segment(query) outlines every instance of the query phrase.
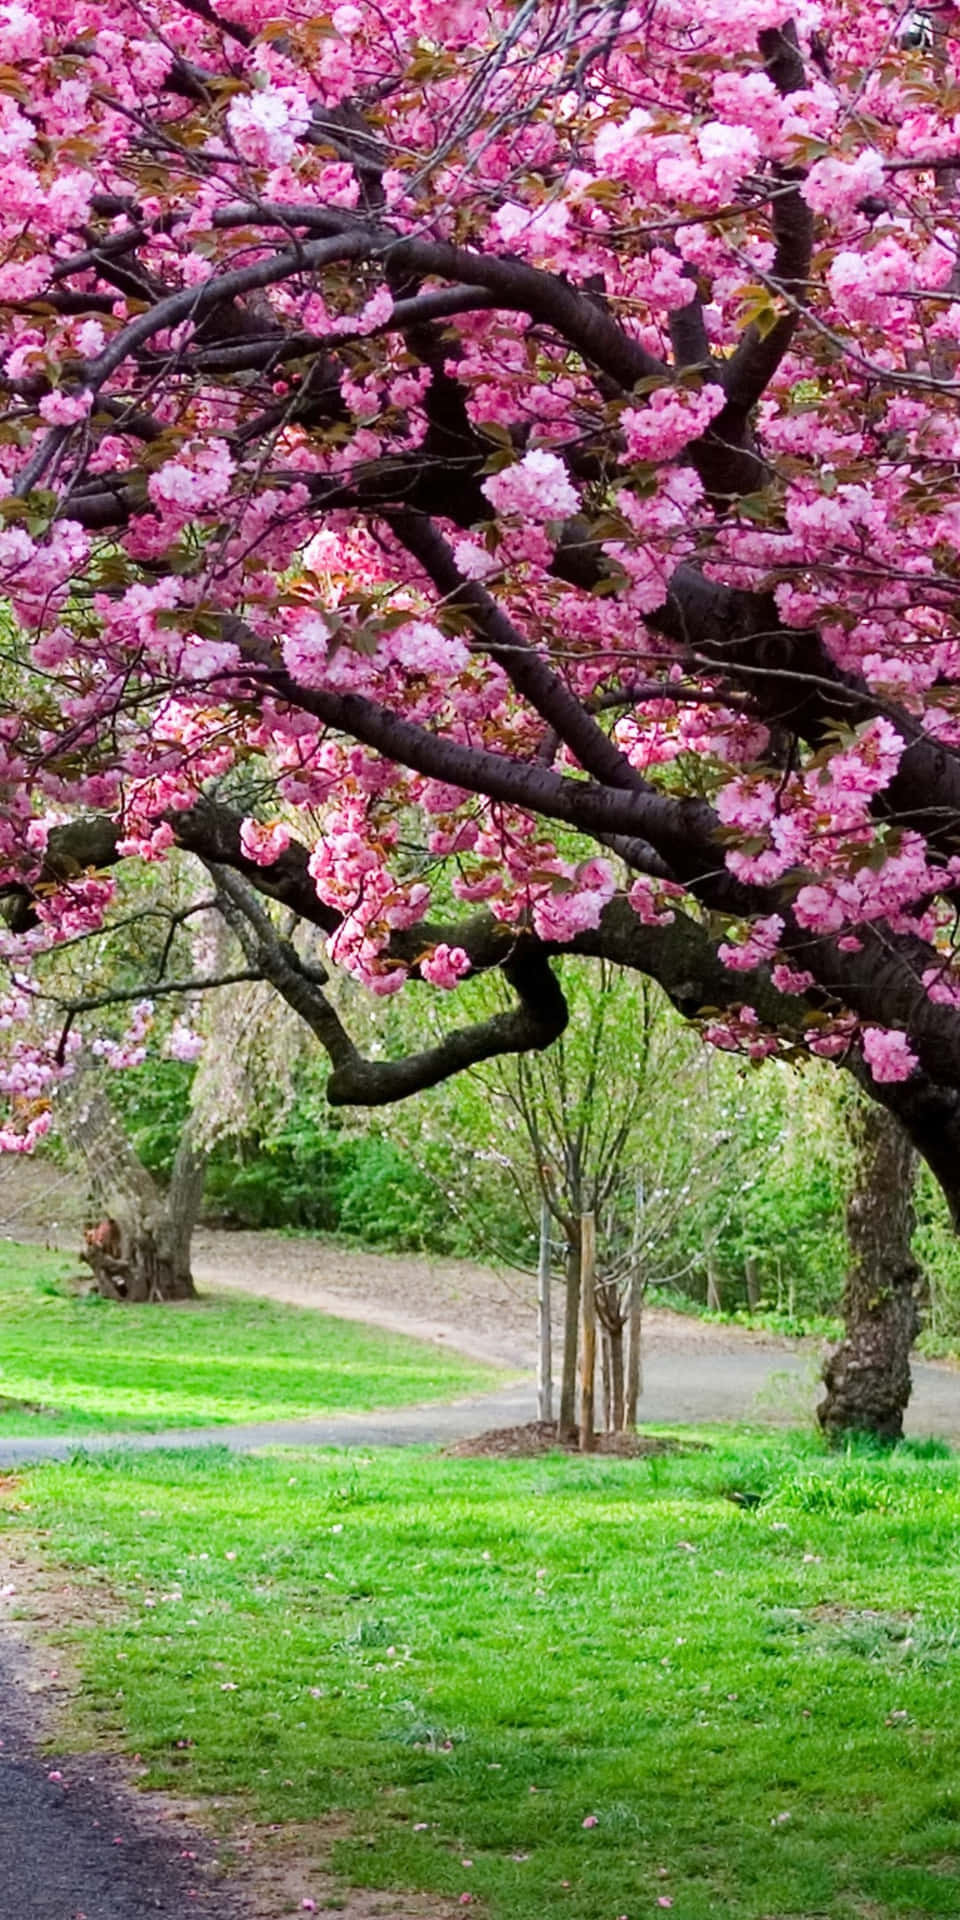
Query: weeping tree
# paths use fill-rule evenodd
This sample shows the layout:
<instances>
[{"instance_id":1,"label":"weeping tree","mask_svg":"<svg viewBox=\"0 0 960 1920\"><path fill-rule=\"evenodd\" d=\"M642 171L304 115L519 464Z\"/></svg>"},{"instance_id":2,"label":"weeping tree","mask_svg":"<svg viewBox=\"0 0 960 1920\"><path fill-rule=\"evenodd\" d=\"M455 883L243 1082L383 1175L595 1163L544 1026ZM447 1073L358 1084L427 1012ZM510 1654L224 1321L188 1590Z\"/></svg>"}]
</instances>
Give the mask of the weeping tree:
<instances>
[{"instance_id":1,"label":"weeping tree","mask_svg":"<svg viewBox=\"0 0 960 1920\"><path fill-rule=\"evenodd\" d=\"M912 1253L916 1153L897 1118L879 1106L864 1101L848 1106L848 1123L855 1155L853 1181L847 1208L848 1265L843 1304L845 1338L824 1364L825 1395L818 1408L818 1423L832 1439L857 1431L868 1432L883 1440L896 1441L902 1436L903 1417L911 1392L910 1352L920 1324L917 1300L923 1274Z\"/></svg>"},{"instance_id":2,"label":"weeping tree","mask_svg":"<svg viewBox=\"0 0 960 1920\"><path fill-rule=\"evenodd\" d=\"M166 1189L155 1179L136 1152L95 1070L80 1070L60 1111L62 1133L83 1166L98 1218L86 1231L83 1257L91 1269L98 1291L107 1298L135 1303L193 1298L195 1293L190 1261L191 1238L201 1203L207 1157L192 1114L184 1124Z\"/></svg>"},{"instance_id":3,"label":"weeping tree","mask_svg":"<svg viewBox=\"0 0 960 1920\"><path fill-rule=\"evenodd\" d=\"M229 1123L242 1096L242 1062L264 1010L255 1011L249 999L230 1005L230 993L265 994L258 979L240 967L201 867L183 856L162 872L125 875L101 924L82 926L69 943L45 956L22 1002L21 1018L34 1036L71 1065L54 1108L56 1134L86 1179L90 1215L82 1254L102 1295L132 1303L191 1298L195 1292L191 1269L191 1240L202 1202L207 1161L212 1142ZM144 1074L153 1078L170 1059L183 1066L167 1118L168 1154L152 1155L139 1136L138 1096ZM235 1026L230 1046L219 1045Z\"/></svg>"}]
</instances>

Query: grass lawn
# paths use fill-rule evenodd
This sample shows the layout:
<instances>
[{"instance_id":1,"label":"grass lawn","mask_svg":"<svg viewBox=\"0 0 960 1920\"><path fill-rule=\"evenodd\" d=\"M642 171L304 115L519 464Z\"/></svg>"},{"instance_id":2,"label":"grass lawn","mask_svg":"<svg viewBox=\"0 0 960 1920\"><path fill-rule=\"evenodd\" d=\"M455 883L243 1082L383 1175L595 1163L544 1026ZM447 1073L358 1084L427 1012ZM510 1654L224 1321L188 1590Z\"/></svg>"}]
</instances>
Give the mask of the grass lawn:
<instances>
[{"instance_id":1,"label":"grass lawn","mask_svg":"<svg viewBox=\"0 0 960 1920\"><path fill-rule=\"evenodd\" d=\"M349 1836L335 1843L334 1865L348 1883L470 1897L486 1920L638 1920L670 1906L674 1920L905 1920L960 1912L960 1460L909 1446L892 1458L824 1456L812 1438L744 1434L719 1438L712 1452L639 1460L464 1461L419 1454L155 1454L34 1469L22 1476L5 1523L40 1535L59 1563L104 1574L120 1603L83 1637L86 1730L105 1728L148 1762L151 1782L191 1792L240 1792L266 1821L306 1821L344 1809Z\"/></svg>"},{"instance_id":2,"label":"grass lawn","mask_svg":"<svg viewBox=\"0 0 960 1920\"><path fill-rule=\"evenodd\" d=\"M219 1294L181 1305L123 1306L92 1295L78 1297L61 1283L78 1265L63 1256L0 1242L0 1436L171 1428L317 1416L458 1397L496 1386L497 1372L422 1343L301 1309Z\"/></svg>"}]
</instances>

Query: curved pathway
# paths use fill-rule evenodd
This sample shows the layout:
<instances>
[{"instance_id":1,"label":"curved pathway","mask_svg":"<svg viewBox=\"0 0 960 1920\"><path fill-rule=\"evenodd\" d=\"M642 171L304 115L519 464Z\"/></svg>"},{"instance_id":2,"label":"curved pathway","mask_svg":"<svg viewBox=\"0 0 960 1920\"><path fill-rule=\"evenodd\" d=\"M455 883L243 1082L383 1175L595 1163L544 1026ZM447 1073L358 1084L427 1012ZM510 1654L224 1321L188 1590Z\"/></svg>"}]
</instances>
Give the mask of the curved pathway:
<instances>
[{"instance_id":1,"label":"curved pathway","mask_svg":"<svg viewBox=\"0 0 960 1920\"><path fill-rule=\"evenodd\" d=\"M446 1404L434 1403L312 1420L269 1422L145 1433L0 1439L0 1468L47 1459L66 1459L83 1452L100 1455L121 1446L137 1451L219 1445L240 1452L270 1447L360 1447L444 1444L497 1427L516 1425L536 1418L536 1394L530 1378L492 1393ZM640 1404L641 1424L720 1424L745 1421L765 1425L802 1425L811 1419L818 1395L819 1353L812 1345L776 1343L756 1338L742 1345L670 1345L668 1336L660 1332L645 1360L644 1389ZM920 1362L914 1369L914 1390L905 1425L913 1436L933 1435L960 1443L960 1372L947 1366Z\"/></svg>"}]
</instances>

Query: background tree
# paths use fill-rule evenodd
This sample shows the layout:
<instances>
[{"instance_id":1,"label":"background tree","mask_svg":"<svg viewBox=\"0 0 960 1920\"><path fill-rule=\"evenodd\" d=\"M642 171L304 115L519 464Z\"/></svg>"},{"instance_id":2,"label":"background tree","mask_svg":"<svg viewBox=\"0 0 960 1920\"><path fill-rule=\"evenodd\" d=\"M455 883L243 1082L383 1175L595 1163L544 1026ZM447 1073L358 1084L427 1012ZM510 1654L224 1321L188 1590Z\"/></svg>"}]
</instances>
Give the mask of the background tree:
<instances>
[{"instance_id":1,"label":"background tree","mask_svg":"<svg viewBox=\"0 0 960 1920\"><path fill-rule=\"evenodd\" d=\"M190 1256L191 1239L202 1201L206 1156L189 1117L181 1130L167 1186L157 1183L131 1145L98 1075L81 1069L61 1110L60 1123L67 1142L82 1164L97 1216L86 1231L83 1254L103 1297L134 1303L191 1298L195 1295Z\"/></svg>"},{"instance_id":2,"label":"background tree","mask_svg":"<svg viewBox=\"0 0 960 1920\"><path fill-rule=\"evenodd\" d=\"M107 922L83 928L41 958L32 973L19 982L20 1020L36 1042L52 1044L73 1069L55 1110L58 1139L78 1163L87 1184L90 1213L83 1251L99 1290L108 1297L135 1303L193 1297L190 1244L202 1201L212 1115L222 1124L227 1066L205 1042L221 1022L201 1006L209 991L239 977L225 950L225 934L209 893L198 890L196 863L182 860L164 870L162 887L155 872L131 873ZM181 1099L168 1108L169 1151L163 1164L143 1158L123 1116L137 1092L123 1077L143 1069L152 1074L177 1065L188 1070ZM205 1054L207 1067L197 1075L189 1067ZM87 1044L79 1045L79 1022L83 1023Z\"/></svg>"},{"instance_id":3,"label":"background tree","mask_svg":"<svg viewBox=\"0 0 960 1920\"><path fill-rule=\"evenodd\" d=\"M703 1278L707 1242L722 1241L781 1144L779 1101L767 1123L761 1122L769 1076L703 1047L653 984L604 963L564 961L559 973L572 1018L562 1037L543 1053L498 1059L422 1096L387 1122L388 1134L428 1176L466 1231L468 1248L531 1274L537 1266L543 1205L547 1206L553 1267L561 1256L565 1281L559 1422L568 1434L575 1428L580 1306L580 1221L585 1212L594 1215L604 1404L609 1425L634 1425L639 1388L643 1302L648 1286ZM427 1002L396 1002L381 1025L381 1036L400 1057L437 1037ZM506 1001L495 980L474 982L463 994L474 1018Z\"/></svg>"}]
</instances>

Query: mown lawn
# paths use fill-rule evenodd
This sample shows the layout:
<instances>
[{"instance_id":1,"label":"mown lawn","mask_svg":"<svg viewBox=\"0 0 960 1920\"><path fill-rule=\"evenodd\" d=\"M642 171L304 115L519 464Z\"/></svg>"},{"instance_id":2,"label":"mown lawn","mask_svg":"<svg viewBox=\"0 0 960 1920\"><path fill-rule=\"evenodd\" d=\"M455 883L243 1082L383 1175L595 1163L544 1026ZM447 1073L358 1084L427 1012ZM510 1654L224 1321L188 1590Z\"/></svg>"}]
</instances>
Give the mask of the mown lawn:
<instances>
[{"instance_id":1,"label":"mown lawn","mask_svg":"<svg viewBox=\"0 0 960 1920\"><path fill-rule=\"evenodd\" d=\"M336 1843L333 1863L348 1883L441 1893L495 1920L636 1920L671 1907L674 1920L901 1920L960 1912L960 1461L914 1447L889 1458L824 1456L811 1438L742 1435L718 1439L712 1451L637 1461L470 1462L420 1454L150 1455L35 1469L22 1477L7 1524L41 1534L58 1562L106 1576L119 1601L84 1641L86 1730L107 1727L148 1762L151 1782L191 1792L241 1792L265 1820L306 1822L342 1808L351 1836Z\"/></svg>"},{"instance_id":2,"label":"mown lawn","mask_svg":"<svg viewBox=\"0 0 960 1920\"><path fill-rule=\"evenodd\" d=\"M458 1397L497 1386L498 1373L428 1345L319 1314L254 1299L214 1295L186 1304L131 1307L75 1294L63 1282L78 1266L57 1254L0 1242L0 1435L157 1429L300 1418Z\"/></svg>"}]
</instances>

